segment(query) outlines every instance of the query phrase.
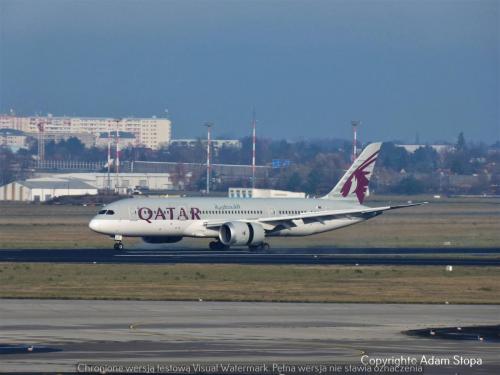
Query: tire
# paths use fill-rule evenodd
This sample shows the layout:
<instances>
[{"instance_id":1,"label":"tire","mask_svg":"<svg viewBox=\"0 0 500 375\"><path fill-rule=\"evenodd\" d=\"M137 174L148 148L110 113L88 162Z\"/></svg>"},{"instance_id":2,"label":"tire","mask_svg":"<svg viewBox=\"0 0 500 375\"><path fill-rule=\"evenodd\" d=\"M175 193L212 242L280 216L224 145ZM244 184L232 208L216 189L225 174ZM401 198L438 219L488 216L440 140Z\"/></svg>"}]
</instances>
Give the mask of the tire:
<instances>
[{"instance_id":1,"label":"tire","mask_svg":"<svg viewBox=\"0 0 500 375\"><path fill-rule=\"evenodd\" d=\"M270 245L267 243L263 243L262 246L262 250L268 250L270 249Z\"/></svg>"}]
</instances>

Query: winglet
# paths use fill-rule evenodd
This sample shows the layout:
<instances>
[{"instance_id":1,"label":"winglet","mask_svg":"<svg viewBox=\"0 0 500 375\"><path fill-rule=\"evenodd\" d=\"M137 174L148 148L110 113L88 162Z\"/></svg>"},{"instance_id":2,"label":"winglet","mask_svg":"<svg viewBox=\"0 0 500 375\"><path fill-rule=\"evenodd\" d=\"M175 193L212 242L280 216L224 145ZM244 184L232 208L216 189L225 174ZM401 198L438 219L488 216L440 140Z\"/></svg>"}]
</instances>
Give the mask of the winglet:
<instances>
[{"instance_id":1,"label":"winglet","mask_svg":"<svg viewBox=\"0 0 500 375\"><path fill-rule=\"evenodd\" d=\"M325 196L322 198L327 199L347 199L352 200L356 198L361 205L367 195L369 182L382 144L380 141L376 143L371 143L366 147L333 189Z\"/></svg>"}]
</instances>

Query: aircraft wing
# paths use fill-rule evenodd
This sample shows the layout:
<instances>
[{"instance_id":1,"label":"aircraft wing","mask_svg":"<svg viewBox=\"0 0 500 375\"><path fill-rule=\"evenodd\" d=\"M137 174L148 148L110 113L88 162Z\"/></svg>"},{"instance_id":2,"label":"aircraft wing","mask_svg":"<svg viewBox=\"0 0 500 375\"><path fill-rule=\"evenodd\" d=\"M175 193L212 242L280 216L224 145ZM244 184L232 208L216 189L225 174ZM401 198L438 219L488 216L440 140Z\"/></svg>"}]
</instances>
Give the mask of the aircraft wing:
<instances>
[{"instance_id":1,"label":"aircraft wing","mask_svg":"<svg viewBox=\"0 0 500 375\"><path fill-rule=\"evenodd\" d=\"M258 223L262 225L266 231L270 231L278 226L285 227L294 227L300 224L306 224L314 222L320 222L337 218L348 217L365 217L367 218L376 216L385 211L427 204L429 202L422 202L418 203L390 206L386 206L371 208L367 207L341 210L324 210L320 211L303 213L294 215L278 216L254 219L242 219L236 221ZM209 228L214 228L219 227L228 222L228 220L219 220L215 221L206 221L205 226Z\"/></svg>"}]
</instances>

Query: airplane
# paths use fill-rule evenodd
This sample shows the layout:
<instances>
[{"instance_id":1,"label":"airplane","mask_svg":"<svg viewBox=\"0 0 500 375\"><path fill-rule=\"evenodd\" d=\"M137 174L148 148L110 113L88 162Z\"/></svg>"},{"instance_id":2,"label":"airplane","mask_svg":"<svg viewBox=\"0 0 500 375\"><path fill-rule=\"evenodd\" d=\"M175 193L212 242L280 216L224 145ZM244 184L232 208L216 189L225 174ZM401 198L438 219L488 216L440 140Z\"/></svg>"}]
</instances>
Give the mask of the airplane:
<instances>
[{"instance_id":1,"label":"airplane","mask_svg":"<svg viewBox=\"0 0 500 375\"><path fill-rule=\"evenodd\" d=\"M180 242L184 237L205 238L212 238L208 248L215 250L227 249L231 246L247 246L251 249L270 249L265 238L277 236L306 236L333 230L359 223L375 217L389 210L421 205L427 202L391 206L369 207L363 204L368 192L369 183L382 143L370 143L356 159L348 170L330 192L321 198L229 198L207 197L167 198L128 198L109 204L102 208L89 224L90 229L98 233L109 235L115 239L114 250L124 250L123 237L142 237L143 241L154 244Z\"/></svg>"}]
</instances>

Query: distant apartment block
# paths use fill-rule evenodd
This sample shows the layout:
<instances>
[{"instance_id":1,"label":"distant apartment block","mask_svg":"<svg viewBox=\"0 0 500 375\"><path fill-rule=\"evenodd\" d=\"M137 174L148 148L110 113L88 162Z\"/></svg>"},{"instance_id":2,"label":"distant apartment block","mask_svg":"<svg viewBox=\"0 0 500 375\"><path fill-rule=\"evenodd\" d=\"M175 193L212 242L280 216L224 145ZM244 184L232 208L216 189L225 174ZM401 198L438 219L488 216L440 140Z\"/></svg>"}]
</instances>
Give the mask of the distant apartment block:
<instances>
[{"instance_id":1,"label":"distant apartment block","mask_svg":"<svg viewBox=\"0 0 500 375\"><path fill-rule=\"evenodd\" d=\"M169 145L171 138L171 121L165 118L126 118L118 119L98 117L60 117L48 115L43 117L37 116L25 117L21 117L9 115L0 115L0 129L12 129L21 131L28 135L37 136L43 128L45 139L60 139L62 135L82 138L82 142L88 145L90 143L88 138L90 135L93 145L103 145L102 139L103 135L121 133L131 134L133 137L125 137L121 142L122 147L129 145L134 146L141 146L153 149L157 149L164 145Z\"/></svg>"},{"instance_id":2,"label":"distant apartment block","mask_svg":"<svg viewBox=\"0 0 500 375\"><path fill-rule=\"evenodd\" d=\"M26 137L25 133L19 130L12 129L8 128L0 128L0 145L6 146L12 149L16 150L20 148L24 148L26 145Z\"/></svg>"}]
</instances>

